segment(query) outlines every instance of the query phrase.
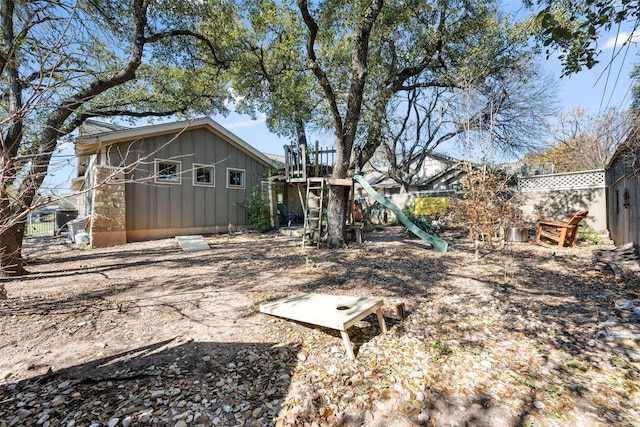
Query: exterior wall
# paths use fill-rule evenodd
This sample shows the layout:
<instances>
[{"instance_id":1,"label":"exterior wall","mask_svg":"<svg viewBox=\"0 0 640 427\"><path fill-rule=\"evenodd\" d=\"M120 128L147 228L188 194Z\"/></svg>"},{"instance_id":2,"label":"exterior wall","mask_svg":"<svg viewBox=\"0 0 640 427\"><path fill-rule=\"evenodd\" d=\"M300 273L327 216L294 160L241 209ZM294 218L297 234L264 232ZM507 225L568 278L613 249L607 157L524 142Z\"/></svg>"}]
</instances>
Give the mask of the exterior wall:
<instances>
[{"instance_id":1,"label":"exterior wall","mask_svg":"<svg viewBox=\"0 0 640 427\"><path fill-rule=\"evenodd\" d=\"M91 190L93 211L91 217L90 235L92 246L97 247L109 246L126 243L126 212L124 171L122 169L104 166L93 168L93 176L90 182L103 183L96 188Z\"/></svg>"},{"instance_id":2,"label":"exterior wall","mask_svg":"<svg viewBox=\"0 0 640 427\"><path fill-rule=\"evenodd\" d=\"M556 220L565 220L578 210L584 209L588 210L589 214L585 222L599 232L607 232L607 213L606 192L604 176L604 171L586 171L526 177L520 178L519 185L525 203L522 207L524 219L534 222L541 217Z\"/></svg>"},{"instance_id":3,"label":"exterior wall","mask_svg":"<svg viewBox=\"0 0 640 427\"><path fill-rule=\"evenodd\" d=\"M180 234L213 233L227 230L229 224L239 227L248 227L248 216L246 210L235 205L249 199L253 187L261 182L260 175L266 166L219 135L205 128L186 130L178 136L171 134L157 136L133 142L125 142L112 145L101 152L100 163L121 166L126 168L126 223L127 241L144 240L174 236ZM180 183L155 182L155 159L180 162ZM193 169L195 164L214 166L214 186L194 185ZM227 188L227 168L244 170L244 188Z\"/></svg>"},{"instance_id":4,"label":"exterior wall","mask_svg":"<svg viewBox=\"0 0 640 427\"><path fill-rule=\"evenodd\" d=\"M524 220L534 222L541 216L556 220L563 220L569 217L576 211L582 209L590 210L585 222L596 230L605 233L607 229L607 198L604 179L604 171L587 171L578 173L559 174L522 178L519 183L524 202L522 208ZM388 199L402 209L409 209L414 210L417 198L430 197L444 197L451 194L451 192L412 192L403 194L385 195ZM366 194L360 193L361 198L370 205L373 199L367 198ZM386 212L386 219L391 220L394 215L390 212ZM640 207L640 194L636 188L636 193ZM376 214L376 218L382 216L382 214Z\"/></svg>"},{"instance_id":5,"label":"exterior wall","mask_svg":"<svg viewBox=\"0 0 640 427\"><path fill-rule=\"evenodd\" d=\"M432 192L420 191L422 192L413 192L388 195L384 196L402 210L409 210L417 214L421 214L416 211L416 205L424 204L425 202L416 202L421 199L430 199L437 200L440 204L444 203L448 205L448 200L445 202L453 193L452 191ZM395 215L392 211L383 208L382 210L371 209L372 206L379 206L373 198L362 192L356 198L362 202L364 207L368 212L369 217L372 222L378 224L395 220ZM429 204L430 202L425 203Z\"/></svg>"},{"instance_id":6,"label":"exterior wall","mask_svg":"<svg viewBox=\"0 0 640 427\"><path fill-rule=\"evenodd\" d=\"M610 232L610 236L616 245L622 245L628 243L640 244L640 178L635 171L636 167L627 158L626 153L620 153L612 162L606 172L608 208L608 225Z\"/></svg>"},{"instance_id":7,"label":"exterior wall","mask_svg":"<svg viewBox=\"0 0 640 427\"><path fill-rule=\"evenodd\" d=\"M419 171L414 178L412 183L408 188L408 192L413 192L423 190L443 190L448 189L445 177L441 182L424 189L422 183L442 172L453 164L453 162L439 157L431 156L427 156L424 161ZM367 162L361 173L369 183L374 183L373 186L380 194L389 195L400 194L400 185L391 179L387 178L377 182L384 174L376 170ZM377 157L371 160L379 170L385 170L385 164L386 160L377 161L376 158L385 159L381 154L376 154Z\"/></svg>"}]
</instances>

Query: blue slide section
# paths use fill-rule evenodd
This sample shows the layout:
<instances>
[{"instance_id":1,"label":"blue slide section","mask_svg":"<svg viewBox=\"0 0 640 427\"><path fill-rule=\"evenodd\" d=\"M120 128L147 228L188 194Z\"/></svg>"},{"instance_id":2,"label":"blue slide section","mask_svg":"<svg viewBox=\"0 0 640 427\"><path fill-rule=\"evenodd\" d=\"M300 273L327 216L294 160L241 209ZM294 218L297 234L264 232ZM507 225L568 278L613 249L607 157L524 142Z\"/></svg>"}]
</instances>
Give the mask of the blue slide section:
<instances>
[{"instance_id":1,"label":"blue slide section","mask_svg":"<svg viewBox=\"0 0 640 427\"><path fill-rule=\"evenodd\" d=\"M444 240L436 236L434 236L425 232L408 219L399 207L376 192L361 175L354 175L352 178L358 182L364 189L367 193L386 208L390 209L395 215L409 230L422 239L432 245L435 250L439 252L446 252L449 244Z\"/></svg>"}]
</instances>

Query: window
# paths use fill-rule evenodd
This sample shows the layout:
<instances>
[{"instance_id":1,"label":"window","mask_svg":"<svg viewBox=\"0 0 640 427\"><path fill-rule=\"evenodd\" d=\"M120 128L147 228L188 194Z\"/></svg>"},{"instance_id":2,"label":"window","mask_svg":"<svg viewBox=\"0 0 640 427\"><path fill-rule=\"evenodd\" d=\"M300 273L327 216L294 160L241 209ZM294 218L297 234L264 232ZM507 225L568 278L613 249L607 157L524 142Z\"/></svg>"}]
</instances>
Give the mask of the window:
<instances>
[{"instance_id":1,"label":"window","mask_svg":"<svg viewBox=\"0 0 640 427\"><path fill-rule=\"evenodd\" d=\"M156 167L155 182L163 183L167 183L180 184L181 180L181 164L179 161L161 160L156 160Z\"/></svg>"},{"instance_id":2,"label":"window","mask_svg":"<svg viewBox=\"0 0 640 427\"><path fill-rule=\"evenodd\" d=\"M241 189L245 188L245 180L244 178L245 174L244 170L237 169L233 169L227 168L227 188L236 188Z\"/></svg>"},{"instance_id":3,"label":"window","mask_svg":"<svg viewBox=\"0 0 640 427\"><path fill-rule=\"evenodd\" d=\"M203 165L199 164L193 164L193 185L200 186L215 186L215 168L212 166Z\"/></svg>"}]
</instances>

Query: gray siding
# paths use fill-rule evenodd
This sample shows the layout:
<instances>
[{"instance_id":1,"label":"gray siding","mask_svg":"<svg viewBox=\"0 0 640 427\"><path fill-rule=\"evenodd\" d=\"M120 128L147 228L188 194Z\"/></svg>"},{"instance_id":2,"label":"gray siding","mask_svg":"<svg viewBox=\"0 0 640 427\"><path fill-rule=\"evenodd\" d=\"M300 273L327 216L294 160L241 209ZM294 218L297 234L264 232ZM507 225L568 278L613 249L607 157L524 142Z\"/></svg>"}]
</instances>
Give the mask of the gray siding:
<instances>
[{"instance_id":1,"label":"gray siding","mask_svg":"<svg viewBox=\"0 0 640 427\"><path fill-rule=\"evenodd\" d=\"M640 178L635 170L634 163L628 160L626 153L621 153L612 163L606 171L607 187L607 218L611 239L618 245L629 243L640 243ZM628 196L625 204L625 192Z\"/></svg>"},{"instance_id":2,"label":"gray siding","mask_svg":"<svg viewBox=\"0 0 640 427\"><path fill-rule=\"evenodd\" d=\"M232 143L207 129L201 128L187 131L173 140L174 135L162 135L146 139L133 143L121 143L109 146L108 162L113 165L122 164L131 165L138 161L135 167L130 169L127 175L126 194L127 216L127 230L135 230L226 227L230 223L236 225L248 225L247 211L234 205L250 197L252 188L260 182L260 175L267 166L238 148ZM181 165L181 184L154 183L155 159L179 161ZM215 166L214 187L193 185L193 163ZM227 168L232 168L245 170L245 189L227 189Z\"/></svg>"}]
</instances>

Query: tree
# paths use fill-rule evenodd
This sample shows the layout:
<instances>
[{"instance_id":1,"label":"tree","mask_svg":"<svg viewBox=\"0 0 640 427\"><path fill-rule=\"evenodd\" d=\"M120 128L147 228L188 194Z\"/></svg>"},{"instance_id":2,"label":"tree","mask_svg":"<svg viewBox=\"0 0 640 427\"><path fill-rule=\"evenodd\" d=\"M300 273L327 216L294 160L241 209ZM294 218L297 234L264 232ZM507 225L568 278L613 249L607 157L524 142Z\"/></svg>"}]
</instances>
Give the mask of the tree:
<instances>
[{"instance_id":1,"label":"tree","mask_svg":"<svg viewBox=\"0 0 640 427\"><path fill-rule=\"evenodd\" d=\"M546 47L560 49L560 58L564 67L564 74L569 75L580 71L584 67L591 68L597 64L599 52L597 45L597 39L603 32L611 30L616 25L627 24L626 38L620 41L622 45L629 45L632 41L633 36L640 27L640 2L627 0L525 0L528 7L541 6L535 18L539 31L537 35L538 40Z\"/></svg>"},{"instance_id":2,"label":"tree","mask_svg":"<svg viewBox=\"0 0 640 427\"><path fill-rule=\"evenodd\" d=\"M234 62L230 70L232 88L237 96L236 107L238 111L255 115L257 110L265 114L268 128L278 135L291 138L303 145L307 145L306 126L311 120L311 116L319 101L314 95L314 84L309 78L310 70L301 54L304 44L304 35L302 26L295 9L278 6L274 1L253 0L245 2L244 26L237 32L237 42L241 49L241 53Z\"/></svg>"},{"instance_id":3,"label":"tree","mask_svg":"<svg viewBox=\"0 0 640 427\"><path fill-rule=\"evenodd\" d=\"M553 163L555 173L577 171L603 169L607 164L618 145L625 140L631 128L631 122L629 114L614 107L598 115L591 115L582 109L575 109L568 113L559 115L557 122L551 132L553 139L545 151L539 154L531 153L524 158L528 164Z\"/></svg>"},{"instance_id":4,"label":"tree","mask_svg":"<svg viewBox=\"0 0 640 427\"><path fill-rule=\"evenodd\" d=\"M320 15L319 20L314 17L306 0L298 0L298 6L307 29L306 53L312 72L319 82L332 117L336 142L336 155L333 173L333 178L346 178L350 163L352 151L356 137L357 126L359 122L368 71L369 47L371 33L384 4L384 0L374 0L370 3L361 2L351 5L351 2L338 2L334 5L322 2L315 12ZM318 55L317 42L337 42L336 38L328 36L339 34L341 30L338 21L354 19L353 24L342 28L352 28L351 34L345 35L350 38L351 58L348 75L350 80L346 94L346 102L341 104L335 81L331 81L328 68L330 63L324 64ZM329 246L343 245L344 240L344 226L347 213L347 194L343 186L331 186L327 216L329 225L327 242Z\"/></svg>"},{"instance_id":5,"label":"tree","mask_svg":"<svg viewBox=\"0 0 640 427\"><path fill-rule=\"evenodd\" d=\"M637 119L640 115L640 64L635 64L630 74L631 79L635 82L632 87L632 102L631 109L630 113L632 117Z\"/></svg>"},{"instance_id":6,"label":"tree","mask_svg":"<svg viewBox=\"0 0 640 427\"><path fill-rule=\"evenodd\" d=\"M455 141L463 142L472 132L478 138L491 139L502 154L520 154L536 147L547 129L547 118L554 113L554 84L537 69L532 62L506 75L497 70L498 74L489 77L477 87L459 88L436 88L414 89L405 93L406 98L396 100L398 107L387 110L395 116L388 118L380 149L382 153L382 171L406 190L414 178L420 171L425 160L432 151L446 142Z\"/></svg>"},{"instance_id":7,"label":"tree","mask_svg":"<svg viewBox=\"0 0 640 427\"><path fill-rule=\"evenodd\" d=\"M210 24L219 26L219 34L233 20L234 12L226 2L151 2L147 0L91 0L82 2L50 0L29 1L2 0L0 6L0 25L2 36L0 51L2 127L1 138L2 175L0 184L0 274L8 276L25 274L21 252L24 229L23 222L29 212L36 207L34 201L48 170L52 155L58 144L89 117L150 117L204 111L222 110L226 94L224 86L216 77L216 70L226 67L227 55L234 53L223 44L219 47L196 31L201 16L208 16ZM196 54L198 44L206 46L213 59L205 71L203 61Z\"/></svg>"},{"instance_id":8,"label":"tree","mask_svg":"<svg viewBox=\"0 0 640 427\"><path fill-rule=\"evenodd\" d=\"M469 231L469 237L475 240L476 260L478 260L480 242L490 246L504 243L504 229L509 226L518 226L521 221L522 213L520 209L521 202L515 195L511 183L511 177L499 169L490 167L486 163L476 167L469 163L465 164L466 173L461 182L462 190L458 197L452 198L450 207L449 220L452 224L464 226Z\"/></svg>"},{"instance_id":9,"label":"tree","mask_svg":"<svg viewBox=\"0 0 640 427\"><path fill-rule=\"evenodd\" d=\"M497 3L474 1L433 1L429 2L408 0L360 2L332 1L314 3L314 8L307 1L299 0L297 4L306 28L306 56L314 77L321 88L324 108L335 136L337 153L333 178L346 178L350 167L362 167L373 155L380 144L390 103L397 94L417 88L460 88L483 81L500 70L504 74L521 65L522 42L516 44L513 33L503 31L507 26L500 19ZM347 201L345 189L336 186L331 188L331 197L328 209L329 229L328 242L330 246L342 244Z\"/></svg>"}]
</instances>

